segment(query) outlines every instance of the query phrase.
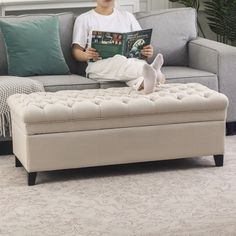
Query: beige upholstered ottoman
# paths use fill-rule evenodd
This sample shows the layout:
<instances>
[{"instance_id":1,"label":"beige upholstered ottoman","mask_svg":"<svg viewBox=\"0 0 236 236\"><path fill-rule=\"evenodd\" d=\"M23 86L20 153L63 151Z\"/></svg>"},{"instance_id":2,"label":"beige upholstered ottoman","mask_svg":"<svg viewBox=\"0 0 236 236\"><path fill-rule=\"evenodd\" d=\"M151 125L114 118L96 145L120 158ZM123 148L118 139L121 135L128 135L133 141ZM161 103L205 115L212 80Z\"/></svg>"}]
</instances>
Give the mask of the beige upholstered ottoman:
<instances>
[{"instance_id":1,"label":"beige upholstered ottoman","mask_svg":"<svg viewBox=\"0 0 236 236\"><path fill-rule=\"evenodd\" d=\"M13 151L16 157L16 166L24 166L28 173L28 185L35 184L36 173L40 171L85 167L159 160L192 157L210 155L214 155L217 166L222 166L223 162L225 131L225 122L228 100L226 96L199 84L164 84L153 93L148 95L132 90L128 87L77 91L62 91L54 93L41 92L28 95L18 94L11 96L8 101L11 110L13 141Z\"/></svg>"}]
</instances>

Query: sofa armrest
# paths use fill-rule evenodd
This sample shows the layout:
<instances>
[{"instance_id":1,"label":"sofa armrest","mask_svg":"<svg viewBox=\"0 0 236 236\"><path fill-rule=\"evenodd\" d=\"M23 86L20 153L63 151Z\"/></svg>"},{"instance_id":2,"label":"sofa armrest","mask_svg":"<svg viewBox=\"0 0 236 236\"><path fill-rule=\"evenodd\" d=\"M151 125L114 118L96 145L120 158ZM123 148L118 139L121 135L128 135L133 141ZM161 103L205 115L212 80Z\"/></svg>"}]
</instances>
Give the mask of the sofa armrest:
<instances>
[{"instance_id":1,"label":"sofa armrest","mask_svg":"<svg viewBox=\"0 0 236 236\"><path fill-rule=\"evenodd\" d=\"M218 90L229 98L229 102L230 106L229 108L227 120L228 122L232 121L236 121L236 109L232 107L235 106L236 102L236 47L231 46L211 40L205 39L200 37L196 39L189 42L189 66L198 69L203 70L217 74L218 78Z\"/></svg>"}]
</instances>

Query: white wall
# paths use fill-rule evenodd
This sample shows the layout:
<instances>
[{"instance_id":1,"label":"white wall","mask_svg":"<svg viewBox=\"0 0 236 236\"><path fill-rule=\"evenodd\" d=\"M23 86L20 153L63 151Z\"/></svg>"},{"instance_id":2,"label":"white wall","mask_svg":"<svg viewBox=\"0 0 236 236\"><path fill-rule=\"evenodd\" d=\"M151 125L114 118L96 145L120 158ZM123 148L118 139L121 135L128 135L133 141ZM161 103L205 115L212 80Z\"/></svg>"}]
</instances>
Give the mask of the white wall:
<instances>
[{"instance_id":1,"label":"white wall","mask_svg":"<svg viewBox=\"0 0 236 236\"><path fill-rule=\"evenodd\" d=\"M51 12L52 13L70 11L76 14L80 14L96 6L96 0L0 0L3 1L2 7L0 4L0 15L16 15L30 13L47 13ZM116 7L132 12L137 12L140 8L140 0L116 0Z\"/></svg>"},{"instance_id":2,"label":"white wall","mask_svg":"<svg viewBox=\"0 0 236 236\"><path fill-rule=\"evenodd\" d=\"M168 0L140 0L140 11L146 11L155 10L168 8Z\"/></svg>"},{"instance_id":3,"label":"white wall","mask_svg":"<svg viewBox=\"0 0 236 236\"><path fill-rule=\"evenodd\" d=\"M3 1L3 7L8 8L7 15L11 14L15 14L20 15L18 14L33 13L42 13L40 12L50 13L48 12L54 13L64 11L71 11L76 14L80 14L92 8L88 7L80 8L76 7L76 4L87 5L85 4L91 5L95 5L97 0L39 0L0 0L0 5ZM116 0L117 6L121 6L120 8L127 10L131 12L143 11L147 11L168 8L169 2L168 0ZM53 6L57 6L62 5L65 7L57 10L53 9ZM36 8L40 6L44 7L39 10ZM49 9L48 5L52 6L52 9ZM19 11L15 11L16 7Z\"/></svg>"}]
</instances>

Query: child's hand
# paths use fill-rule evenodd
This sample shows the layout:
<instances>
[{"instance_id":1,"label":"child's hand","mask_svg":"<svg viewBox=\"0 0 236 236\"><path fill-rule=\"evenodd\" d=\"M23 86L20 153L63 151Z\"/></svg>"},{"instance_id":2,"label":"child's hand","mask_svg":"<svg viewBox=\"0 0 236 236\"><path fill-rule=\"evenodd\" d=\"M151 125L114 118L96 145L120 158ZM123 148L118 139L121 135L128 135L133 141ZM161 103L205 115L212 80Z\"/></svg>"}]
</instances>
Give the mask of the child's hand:
<instances>
[{"instance_id":1,"label":"child's hand","mask_svg":"<svg viewBox=\"0 0 236 236\"><path fill-rule=\"evenodd\" d=\"M153 55L153 49L152 45L146 45L146 47L145 45L141 51L141 53L144 57L148 58L151 58Z\"/></svg>"},{"instance_id":2,"label":"child's hand","mask_svg":"<svg viewBox=\"0 0 236 236\"><path fill-rule=\"evenodd\" d=\"M92 48L87 48L85 52L87 57L87 60L93 59L95 61L99 59L99 53L96 52L96 49Z\"/></svg>"}]
</instances>

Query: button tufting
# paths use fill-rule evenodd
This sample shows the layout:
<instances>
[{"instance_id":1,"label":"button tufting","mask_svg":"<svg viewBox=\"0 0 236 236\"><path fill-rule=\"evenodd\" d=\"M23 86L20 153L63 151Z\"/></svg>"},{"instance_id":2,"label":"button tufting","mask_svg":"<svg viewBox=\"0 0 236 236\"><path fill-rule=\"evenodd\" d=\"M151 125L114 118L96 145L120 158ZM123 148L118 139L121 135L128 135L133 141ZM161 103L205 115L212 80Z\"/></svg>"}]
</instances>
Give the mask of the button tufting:
<instances>
[{"instance_id":1,"label":"button tufting","mask_svg":"<svg viewBox=\"0 0 236 236\"><path fill-rule=\"evenodd\" d=\"M69 103L66 105L70 108L74 107L73 106L73 103Z\"/></svg>"},{"instance_id":2,"label":"button tufting","mask_svg":"<svg viewBox=\"0 0 236 236\"><path fill-rule=\"evenodd\" d=\"M100 101L96 101L93 103L99 106L100 105Z\"/></svg>"},{"instance_id":3,"label":"button tufting","mask_svg":"<svg viewBox=\"0 0 236 236\"><path fill-rule=\"evenodd\" d=\"M127 104L129 100L128 99L124 99L121 101L125 104Z\"/></svg>"},{"instance_id":4,"label":"button tufting","mask_svg":"<svg viewBox=\"0 0 236 236\"><path fill-rule=\"evenodd\" d=\"M208 109L209 104L213 104L214 98L217 92L210 90L202 85L192 84L188 85L178 84L166 84L156 87L155 92L144 96L143 92L133 90L130 94L130 87L125 87L120 89L116 88L101 90L103 89L80 91L61 91L53 93L44 92L46 93L30 94L29 95L23 94L16 95L14 99L15 105L18 109L26 110L34 105L32 112L35 112L35 118L37 114L37 109L43 109L42 118L37 119L40 121L40 119L47 120L47 113L51 115L52 112L56 106L64 112L66 108L70 109L74 106L73 114L68 112L69 119L76 116L80 117L81 112L87 113L89 114L89 118L96 118L100 114L105 117L107 116L111 117L116 109L115 114L119 116L125 114L129 115L149 112L149 107L154 110L150 112L163 112L161 111L169 112L181 110L192 111L199 108L196 103L191 101L200 101L205 98L212 98L207 101L207 106L203 105L204 109ZM106 108L110 107L115 108L110 110ZM59 118L55 114L55 119ZM144 106L145 103L148 106Z\"/></svg>"},{"instance_id":5,"label":"button tufting","mask_svg":"<svg viewBox=\"0 0 236 236\"><path fill-rule=\"evenodd\" d=\"M182 94L178 94L177 97L178 100L182 100L184 96Z\"/></svg>"}]
</instances>

